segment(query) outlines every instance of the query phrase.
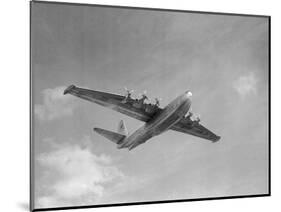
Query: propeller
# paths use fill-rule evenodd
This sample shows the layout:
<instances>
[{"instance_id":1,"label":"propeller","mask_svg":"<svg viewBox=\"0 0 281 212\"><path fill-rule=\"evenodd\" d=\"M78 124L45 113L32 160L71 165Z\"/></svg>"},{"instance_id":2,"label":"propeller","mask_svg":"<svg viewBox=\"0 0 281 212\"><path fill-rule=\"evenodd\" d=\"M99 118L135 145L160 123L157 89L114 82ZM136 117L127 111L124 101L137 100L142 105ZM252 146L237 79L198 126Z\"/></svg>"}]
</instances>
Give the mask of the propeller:
<instances>
[{"instance_id":1,"label":"propeller","mask_svg":"<svg viewBox=\"0 0 281 212\"><path fill-rule=\"evenodd\" d=\"M155 105L159 106L160 105L160 101L162 101L162 98L155 98Z\"/></svg>"},{"instance_id":2,"label":"propeller","mask_svg":"<svg viewBox=\"0 0 281 212\"><path fill-rule=\"evenodd\" d=\"M191 109L185 116L186 119L187 117L191 119L191 118L193 115L193 113L191 111Z\"/></svg>"},{"instance_id":3,"label":"propeller","mask_svg":"<svg viewBox=\"0 0 281 212\"><path fill-rule=\"evenodd\" d=\"M146 96L147 92L145 89L142 94L141 92L139 95L139 96L143 97L141 98L145 100L146 99L148 99L147 94Z\"/></svg>"},{"instance_id":4,"label":"propeller","mask_svg":"<svg viewBox=\"0 0 281 212\"><path fill-rule=\"evenodd\" d=\"M200 114L198 114L195 119L195 121L199 123L201 121L200 116Z\"/></svg>"},{"instance_id":5,"label":"propeller","mask_svg":"<svg viewBox=\"0 0 281 212\"><path fill-rule=\"evenodd\" d=\"M147 90L144 90L142 94L142 96L146 96L147 92Z\"/></svg>"},{"instance_id":6,"label":"propeller","mask_svg":"<svg viewBox=\"0 0 281 212\"><path fill-rule=\"evenodd\" d=\"M130 90L126 87L124 87L125 90L127 94L127 96L131 95L134 91L135 90Z\"/></svg>"}]
</instances>

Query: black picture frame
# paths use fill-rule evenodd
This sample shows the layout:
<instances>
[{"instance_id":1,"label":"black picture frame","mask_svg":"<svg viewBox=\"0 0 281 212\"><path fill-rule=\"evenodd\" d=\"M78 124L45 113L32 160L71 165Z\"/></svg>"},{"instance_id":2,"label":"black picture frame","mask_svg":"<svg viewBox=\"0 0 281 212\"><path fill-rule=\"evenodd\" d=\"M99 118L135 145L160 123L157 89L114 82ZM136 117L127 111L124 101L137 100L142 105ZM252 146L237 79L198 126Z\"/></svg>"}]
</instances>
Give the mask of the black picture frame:
<instances>
[{"instance_id":1,"label":"black picture frame","mask_svg":"<svg viewBox=\"0 0 281 212\"><path fill-rule=\"evenodd\" d=\"M66 2L46 1L37 1L34 0L29 2L30 18L30 34L29 41L30 45L29 49L30 57L29 65L30 73L30 101L29 105L30 121L30 140L29 144L30 148L30 188L29 186L30 192L30 211L48 211L57 210L80 209L95 208L104 207L127 206L138 205L157 204L168 203L187 202L194 201L217 200L231 199L244 198L263 197L267 197L271 196L271 15L259 15L249 14L231 13L217 12L199 11L187 10L169 9L155 8L137 7L114 5L89 4L87 3L70 3ZM78 206L62 207L38 208L34 208L34 185L33 181L34 175L33 170L34 164L33 151L34 153L33 140L33 122L33 113L32 82L32 62L31 43L32 17L31 13L33 4L44 4L61 5L84 6L90 7L113 8L121 8L133 10L143 10L158 11L173 12L186 13L209 14L222 15L235 16L256 17L260 17L268 19L268 110L268 166L268 193L263 194L249 195L226 196L222 196L206 198L182 199L169 200L157 201L137 202L133 202L112 204L102 204L98 205Z\"/></svg>"}]
</instances>

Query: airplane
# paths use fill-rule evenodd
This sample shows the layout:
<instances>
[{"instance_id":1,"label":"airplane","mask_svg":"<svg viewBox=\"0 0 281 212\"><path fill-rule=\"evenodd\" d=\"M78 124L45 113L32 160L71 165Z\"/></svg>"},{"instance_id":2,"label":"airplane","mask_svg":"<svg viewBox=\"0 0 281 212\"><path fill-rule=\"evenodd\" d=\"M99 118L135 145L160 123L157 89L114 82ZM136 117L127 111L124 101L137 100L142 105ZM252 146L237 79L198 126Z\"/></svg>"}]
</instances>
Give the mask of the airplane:
<instances>
[{"instance_id":1,"label":"airplane","mask_svg":"<svg viewBox=\"0 0 281 212\"><path fill-rule=\"evenodd\" d=\"M103 136L109 140L117 144L117 149L126 148L130 150L144 143L152 137L162 134L168 130L172 130L188 134L206 139L216 143L221 138L218 136L200 124L200 119L192 120L190 116L194 115L190 112L192 92L186 91L171 102L166 107L162 108L159 106L159 102L158 98L155 104L148 103L144 102L148 99L145 92L140 99L134 99L131 95L132 91L126 89L127 93L125 96L77 87L75 85L71 85L64 90L64 95L69 94L111 109L141 121L145 122L145 124L134 132L129 134L124 122L121 120L118 127L118 132L114 132L99 128L94 128L95 132Z\"/></svg>"}]
</instances>

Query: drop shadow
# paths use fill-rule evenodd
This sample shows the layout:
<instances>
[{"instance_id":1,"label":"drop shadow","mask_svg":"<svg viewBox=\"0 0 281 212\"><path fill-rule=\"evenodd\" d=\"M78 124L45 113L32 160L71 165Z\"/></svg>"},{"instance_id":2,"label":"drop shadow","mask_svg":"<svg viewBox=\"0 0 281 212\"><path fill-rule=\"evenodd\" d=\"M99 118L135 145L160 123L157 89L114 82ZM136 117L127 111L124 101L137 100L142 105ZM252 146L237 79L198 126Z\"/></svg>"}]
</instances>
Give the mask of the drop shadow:
<instances>
[{"instance_id":1,"label":"drop shadow","mask_svg":"<svg viewBox=\"0 0 281 212\"><path fill-rule=\"evenodd\" d=\"M17 204L19 208L23 210L24 211L30 211L29 203L23 202Z\"/></svg>"}]
</instances>

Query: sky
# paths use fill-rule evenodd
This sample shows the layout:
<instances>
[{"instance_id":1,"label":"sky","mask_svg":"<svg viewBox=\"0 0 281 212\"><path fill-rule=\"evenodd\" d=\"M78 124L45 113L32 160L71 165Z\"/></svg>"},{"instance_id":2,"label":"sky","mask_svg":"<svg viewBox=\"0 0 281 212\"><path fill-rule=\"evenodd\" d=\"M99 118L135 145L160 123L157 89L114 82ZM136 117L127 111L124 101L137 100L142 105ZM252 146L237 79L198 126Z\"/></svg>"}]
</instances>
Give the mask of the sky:
<instances>
[{"instance_id":1,"label":"sky","mask_svg":"<svg viewBox=\"0 0 281 212\"><path fill-rule=\"evenodd\" d=\"M232 16L143 10L36 3L32 2L32 28L31 32L32 68L34 183L35 208L90 205L182 199L261 194L268 193L268 19L260 17ZM163 107L186 90L192 91L192 112L196 115L200 115L202 125L221 136L221 140L215 144L203 139L177 132L168 131L129 151L125 149L117 149L115 144L93 132L93 126L115 131L120 120L124 120L130 133L140 127L143 123L111 110L72 96L62 94L64 89L71 84L81 87L112 93L125 94L124 86L135 90L134 97L146 90L152 102L155 97L162 97L161 106Z\"/></svg>"}]
</instances>

